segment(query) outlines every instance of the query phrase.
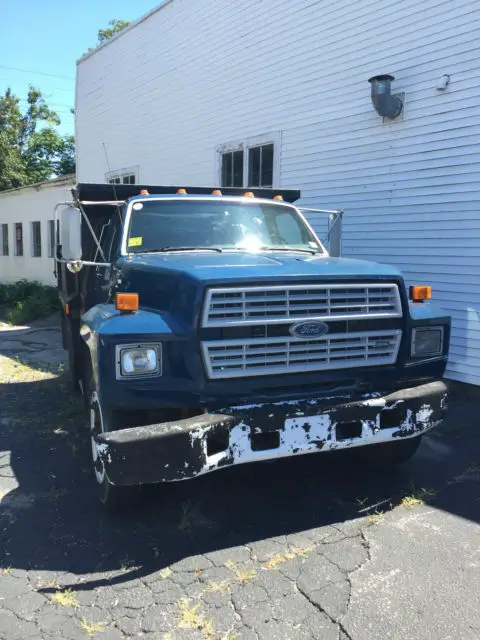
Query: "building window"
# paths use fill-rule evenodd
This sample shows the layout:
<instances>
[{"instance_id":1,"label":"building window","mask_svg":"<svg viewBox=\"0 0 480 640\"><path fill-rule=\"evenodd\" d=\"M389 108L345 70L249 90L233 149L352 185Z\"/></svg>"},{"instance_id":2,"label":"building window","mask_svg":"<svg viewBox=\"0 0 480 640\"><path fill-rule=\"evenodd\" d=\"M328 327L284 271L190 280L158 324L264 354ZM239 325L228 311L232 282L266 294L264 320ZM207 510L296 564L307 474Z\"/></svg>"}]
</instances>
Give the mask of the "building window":
<instances>
[{"instance_id":1,"label":"building window","mask_svg":"<svg viewBox=\"0 0 480 640\"><path fill-rule=\"evenodd\" d=\"M273 184L274 152L274 146L273 143L254 147L248 149L248 187L262 187L271 188Z\"/></svg>"},{"instance_id":2,"label":"building window","mask_svg":"<svg viewBox=\"0 0 480 640\"><path fill-rule=\"evenodd\" d=\"M236 150L234 151L228 151L221 154L221 187L243 187L243 174L244 154L243 150Z\"/></svg>"},{"instance_id":3,"label":"building window","mask_svg":"<svg viewBox=\"0 0 480 640\"><path fill-rule=\"evenodd\" d=\"M48 220L48 257L53 258L55 254L55 233L54 220Z\"/></svg>"},{"instance_id":4,"label":"building window","mask_svg":"<svg viewBox=\"0 0 480 640\"><path fill-rule=\"evenodd\" d=\"M32 243L32 257L41 257L42 253L41 248L41 221L35 221L31 223Z\"/></svg>"},{"instance_id":5,"label":"building window","mask_svg":"<svg viewBox=\"0 0 480 640\"><path fill-rule=\"evenodd\" d=\"M9 255L9 247L8 228L8 224L2 224L2 255L7 256Z\"/></svg>"},{"instance_id":6,"label":"building window","mask_svg":"<svg viewBox=\"0 0 480 640\"><path fill-rule=\"evenodd\" d=\"M279 165L280 133L252 138L225 145L217 149L219 160L218 170L221 187L268 188L278 187L279 175Z\"/></svg>"},{"instance_id":7,"label":"building window","mask_svg":"<svg viewBox=\"0 0 480 640\"><path fill-rule=\"evenodd\" d=\"M23 256L23 227L22 223L15 223L15 256Z\"/></svg>"},{"instance_id":8,"label":"building window","mask_svg":"<svg viewBox=\"0 0 480 640\"><path fill-rule=\"evenodd\" d=\"M123 184L130 185L137 184L137 175L135 171L129 170L123 171L117 171L107 174L106 178L109 184Z\"/></svg>"}]
</instances>

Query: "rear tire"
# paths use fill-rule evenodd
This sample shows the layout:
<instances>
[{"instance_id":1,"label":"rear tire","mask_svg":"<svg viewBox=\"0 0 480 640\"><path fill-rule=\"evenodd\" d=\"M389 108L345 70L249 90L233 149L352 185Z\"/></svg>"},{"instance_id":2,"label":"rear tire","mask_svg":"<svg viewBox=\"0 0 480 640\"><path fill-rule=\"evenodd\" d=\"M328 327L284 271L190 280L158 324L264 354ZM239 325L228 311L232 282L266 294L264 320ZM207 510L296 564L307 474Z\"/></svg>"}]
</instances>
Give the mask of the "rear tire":
<instances>
[{"instance_id":1,"label":"rear tire","mask_svg":"<svg viewBox=\"0 0 480 640\"><path fill-rule=\"evenodd\" d=\"M113 412L107 412L102 410L99 396L91 370L84 379L85 399L88 399L88 425L90 432L94 476L97 487L97 493L100 501L109 512L117 512L124 511L135 506L142 500L142 485L124 486L113 485L109 480L95 438L101 433L116 430L115 417Z\"/></svg>"},{"instance_id":2,"label":"rear tire","mask_svg":"<svg viewBox=\"0 0 480 640\"><path fill-rule=\"evenodd\" d=\"M422 436L421 435L411 438L399 439L395 441L360 447L355 453L359 461L374 469L387 469L405 463L414 456L422 440Z\"/></svg>"}]
</instances>

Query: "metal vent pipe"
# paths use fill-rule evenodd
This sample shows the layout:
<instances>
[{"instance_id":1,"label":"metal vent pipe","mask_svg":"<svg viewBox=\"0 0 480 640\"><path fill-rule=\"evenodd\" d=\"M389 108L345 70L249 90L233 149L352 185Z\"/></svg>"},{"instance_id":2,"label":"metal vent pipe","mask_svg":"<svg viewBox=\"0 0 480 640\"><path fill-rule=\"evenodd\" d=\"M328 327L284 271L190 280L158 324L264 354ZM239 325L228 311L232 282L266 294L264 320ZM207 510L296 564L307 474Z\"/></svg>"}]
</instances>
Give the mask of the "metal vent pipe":
<instances>
[{"instance_id":1,"label":"metal vent pipe","mask_svg":"<svg viewBox=\"0 0 480 640\"><path fill-rule=\"evenodd\" d=\"M368 79L371 84L371 98L374 108L380 116L392 119L396 118L401 113L403 106L403 101L397 96L393 96L391 93L391 83L394 79L394 77L390 75L379 75Z\"/></svg>"}]
</instances>

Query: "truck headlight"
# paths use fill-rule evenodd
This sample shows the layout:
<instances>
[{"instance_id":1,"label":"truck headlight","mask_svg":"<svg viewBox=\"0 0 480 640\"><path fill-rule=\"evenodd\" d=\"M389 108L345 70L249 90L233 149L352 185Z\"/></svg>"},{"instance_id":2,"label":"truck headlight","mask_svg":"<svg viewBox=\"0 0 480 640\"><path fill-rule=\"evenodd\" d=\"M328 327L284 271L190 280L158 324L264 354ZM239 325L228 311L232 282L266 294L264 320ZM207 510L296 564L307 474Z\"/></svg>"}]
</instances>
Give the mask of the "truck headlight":
<instances>
[{"instance_id":1,"label":"truck headlight","mask_svg":"<svg viewBox=\"0 0 480 640\"><path fill-rule=\"evenodd\" d=\"M117 378L143 376L161 375L162 356L160 344L137 344L135 345L117 345L116 350L116 364Z\"/></svg>"},{"instance_id":2,"label":"truck headlight","mask_svg":"<svg viewBox=\"0 0 480 640\"><path fill-rule=\"evenodd\" d=\"M441 355L443 351L444 330L443 327L423 327L414 329L412 333L411 356L414 357L429 357Z\"/></svg>"}]
</instances>

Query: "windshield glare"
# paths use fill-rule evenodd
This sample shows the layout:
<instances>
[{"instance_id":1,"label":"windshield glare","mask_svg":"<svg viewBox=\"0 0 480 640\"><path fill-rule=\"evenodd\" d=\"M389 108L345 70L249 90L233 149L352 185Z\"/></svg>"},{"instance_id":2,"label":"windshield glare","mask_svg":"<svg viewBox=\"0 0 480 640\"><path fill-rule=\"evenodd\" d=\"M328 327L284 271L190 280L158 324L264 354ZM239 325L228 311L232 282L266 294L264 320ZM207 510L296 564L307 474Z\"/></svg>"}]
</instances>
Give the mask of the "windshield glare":
<instances>
[{"instance_id":1,"label":"windshield glare","mask_svg":"<svg viewBox=\"0 0 480 640\"><path fill-rule=\"evenodd\" d=\"M188 247L199 249L213 249L255 251L270 249L294 249L325 253L322 247L293 207L271 203L237 203L222 201L219 197L218 201L207 200L203 201L197 200L182 201L176 200L141 200L133 203L127 245L127 251L131 253Z\"/></svg>"}]
</instances>

